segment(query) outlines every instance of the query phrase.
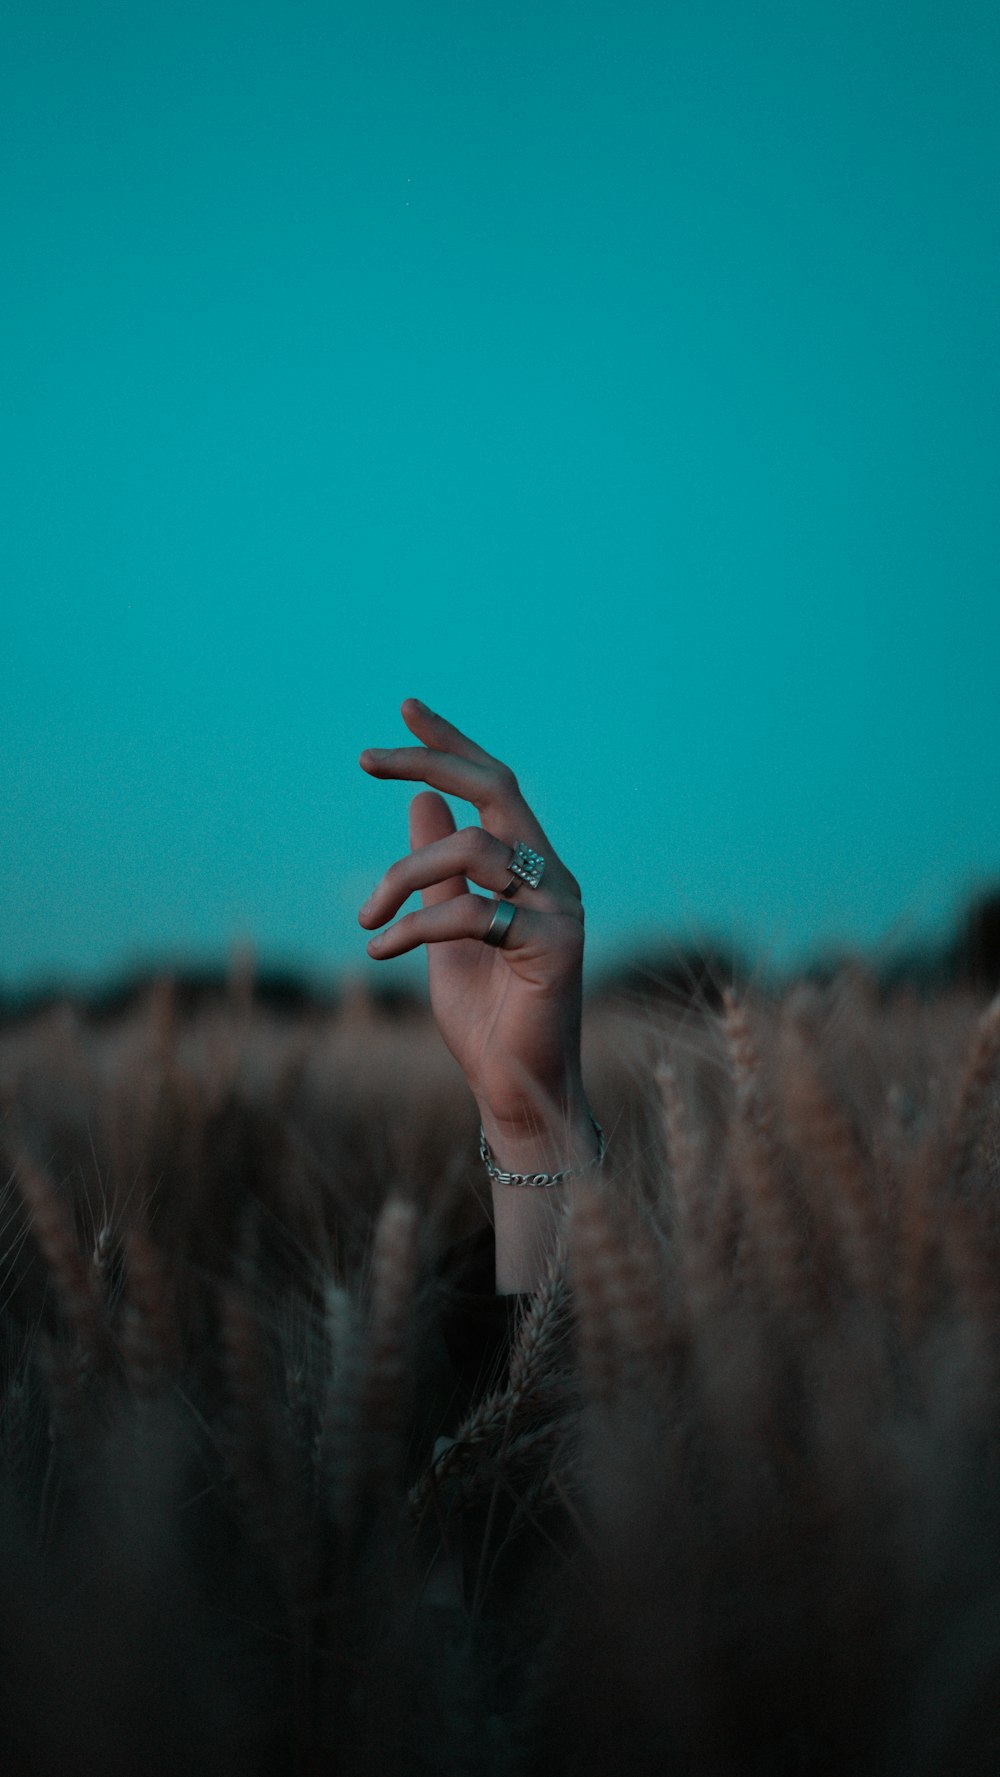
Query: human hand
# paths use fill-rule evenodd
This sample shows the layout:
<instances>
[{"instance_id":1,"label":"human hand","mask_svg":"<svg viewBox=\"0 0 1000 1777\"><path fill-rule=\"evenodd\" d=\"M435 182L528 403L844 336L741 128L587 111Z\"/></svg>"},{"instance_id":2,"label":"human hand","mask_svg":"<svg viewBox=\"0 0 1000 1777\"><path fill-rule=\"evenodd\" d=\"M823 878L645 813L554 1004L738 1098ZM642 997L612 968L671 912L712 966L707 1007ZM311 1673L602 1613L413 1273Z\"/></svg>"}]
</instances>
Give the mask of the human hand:
<instances>
[{"instance_id":1,"label":"human hand","mask_svg":"<svg viewBox=\"0 0 1000 1777\"><path fill-rule=\"evenodd\" d=\"M440 716L410 697L400 706L403 720L422 745L362 752L358 763L374 777L418 781L434 787L415 796L409 808L410 853L390 866L357 917L367 929L390 921L411 892L421 891L422 909L405 914L368 942L369 954L385 961L426 944L431 1007L445 1043L465 1073L495 1156L498 1139L511 1167L547 1129L558 1144L557 1128L575 1127L576 1152L594 1145L582 1085L580 1061L584 916L579 884L557 855L519 788L513 772ZM510 898L517 912L500 948L483 943L498 901L470 892L469 882L499 894L512 877L509 867L515 841L520 839L545 858L542 882L536 890L521 884ZM469 800L479 810L483 825L458 829L440 791Z\"/></svg>"}]
</instances>

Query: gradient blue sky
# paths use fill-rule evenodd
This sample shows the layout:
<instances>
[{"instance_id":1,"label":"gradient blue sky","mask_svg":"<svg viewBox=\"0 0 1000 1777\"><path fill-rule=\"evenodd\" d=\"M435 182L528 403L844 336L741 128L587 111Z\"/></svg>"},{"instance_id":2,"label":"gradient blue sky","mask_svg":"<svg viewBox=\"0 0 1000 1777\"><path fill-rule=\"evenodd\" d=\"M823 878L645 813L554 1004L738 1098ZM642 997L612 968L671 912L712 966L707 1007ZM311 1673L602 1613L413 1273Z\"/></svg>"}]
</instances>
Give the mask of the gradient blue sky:
<instances>
[{"instance_id":1,"label":"gradient blue sky","mask_svg":"<svg viewBox=\"0 0 1000 1777\"><path fill-rule=\"evenodd\" d=\"M265 961L399 977L408 964L370 962L355 910L405 841L409 786L372 782L356 766L361 747L406 739L398 703L417 694L510 762L585 892L592 966L623 948L701 933L733 936L758 959L795 960L829 944L919 937L1000 870L997 788L1000 282L1000 13L991 2L732 0L295 3L7 0L0 33L2 753L0 789L0 986L87 979L155 958L222 959L232 941L252 937Z\"/></svg>"}]
</instances>

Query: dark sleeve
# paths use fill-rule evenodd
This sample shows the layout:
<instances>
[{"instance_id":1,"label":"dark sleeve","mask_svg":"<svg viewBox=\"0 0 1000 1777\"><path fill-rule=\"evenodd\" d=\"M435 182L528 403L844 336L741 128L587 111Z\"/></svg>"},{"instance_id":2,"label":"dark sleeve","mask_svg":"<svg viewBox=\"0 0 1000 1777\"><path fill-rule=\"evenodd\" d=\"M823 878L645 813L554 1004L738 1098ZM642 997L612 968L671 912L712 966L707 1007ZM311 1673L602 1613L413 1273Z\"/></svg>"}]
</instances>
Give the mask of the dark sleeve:
<instances>
[{"instance_id":1,"label":"dark sleeve","mask_svg":"<svg viewBox=\"0 0 1000 1777\"><path fill-rule=\"evenodd\" d=\"M511 1344L522 1306L531 1299L528 1294L495 1294L495 1237L490 1223L447 1248L436 1266L441 1300L440 1325L461 1398L467 1408L505 1378Z\"/></svg>"}]
</instances>

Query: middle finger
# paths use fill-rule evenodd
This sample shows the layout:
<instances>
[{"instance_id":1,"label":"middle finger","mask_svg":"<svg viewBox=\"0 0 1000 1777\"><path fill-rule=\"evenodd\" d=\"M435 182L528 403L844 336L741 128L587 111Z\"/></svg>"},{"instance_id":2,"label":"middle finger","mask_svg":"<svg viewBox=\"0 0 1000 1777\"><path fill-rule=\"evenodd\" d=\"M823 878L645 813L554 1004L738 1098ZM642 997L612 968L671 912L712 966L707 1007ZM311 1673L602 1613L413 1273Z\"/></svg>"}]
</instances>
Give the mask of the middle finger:
<instances>
[{"instance_id":1,"label":"middle finger","mask_svg":"<svg viewBox=\"0 0 1000 1777\"><path fill-rule=\"evenodd\" d=\"M359 922L366 927L381 924L398 910L412 892L461 875L499 895L511 879L511 845L482 828L468 827L411 852L390 867L358 914ZM583 913L575 881L557 860L547 859L542 885L522 896L536 911L570 912L582 921Z\"/></svg>"},{"instance_id":2,"label":"middle finger","mask_svg":"<svg viewBox=\"0 0 1000 1777\"><path fill-rule=\"evenodd\" d=\"M541 826L522 796L512 773L497 763L486 765L428 747L388 749L365 748L358 761L371 776L423 782L443 792L463 798L489 815L491 828L512 844L518 837L547 857L552 857L551 847Z\"/></svg>"}]
</instances>

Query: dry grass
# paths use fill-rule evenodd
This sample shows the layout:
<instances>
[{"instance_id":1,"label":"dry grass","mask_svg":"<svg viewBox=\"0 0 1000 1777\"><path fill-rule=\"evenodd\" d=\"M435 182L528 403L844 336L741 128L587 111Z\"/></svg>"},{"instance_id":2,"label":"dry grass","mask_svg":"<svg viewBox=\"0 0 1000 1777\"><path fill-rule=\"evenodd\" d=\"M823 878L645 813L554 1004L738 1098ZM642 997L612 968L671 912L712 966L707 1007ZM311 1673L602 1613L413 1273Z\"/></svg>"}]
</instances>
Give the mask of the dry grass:
<instances>
[{"instance_id":1,"label":"dry grass","mask_svg":"<svg viewBox=\"0 0 1000 1777\"><path fill-rule=\"evenodd\" d=\"M7 1773L171 1772L586 1773L992 1773L1000 1756L1000 1006L959 990L881 992L858 966L829 982L723 998L718 1009L594 1005L585 1030L585 1076L610 1143L601 1179L580 1189L544 1284L521 1308L508 1362L470 1403L457 1400L441 1334L438 1260L486 1216L473 1103L425 1015L381 1016L359 996L336 1012L268 1012L241 976L226 1000L186 1012L167 981L110 1021L58 1006L0 1032L3 1256L0 1265L0 1710Z\"/></svg>"}]
</instances>

